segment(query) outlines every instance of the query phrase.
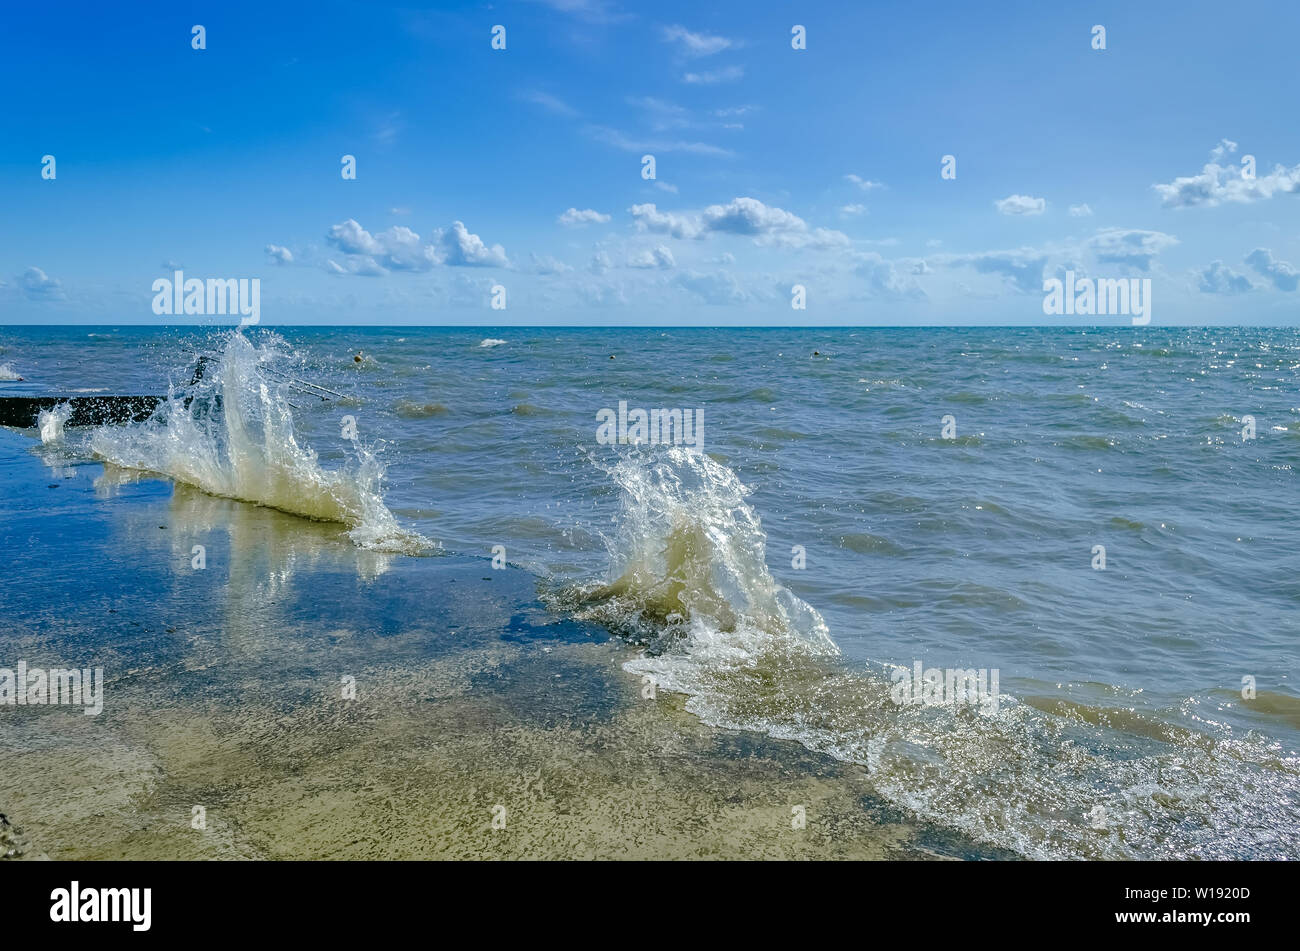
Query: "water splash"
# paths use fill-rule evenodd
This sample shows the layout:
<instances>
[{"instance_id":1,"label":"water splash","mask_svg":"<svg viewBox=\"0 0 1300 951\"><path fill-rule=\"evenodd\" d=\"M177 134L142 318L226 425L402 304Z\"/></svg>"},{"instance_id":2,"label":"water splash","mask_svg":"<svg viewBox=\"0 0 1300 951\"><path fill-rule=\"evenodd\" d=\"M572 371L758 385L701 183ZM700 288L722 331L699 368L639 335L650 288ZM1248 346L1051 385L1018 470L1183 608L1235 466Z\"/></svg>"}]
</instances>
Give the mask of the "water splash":
<instances>
[{"instance_id":1,"label":"water splash","mask_svg":"<svg viewBox=\"0 0 1300 951\"><path fill-rule=\"evenodd\" d=\"M53 444L60 443L64 440L64 427L72 415L72 408L70 404L62 403L49 410L40 410L37 421L42 444L48 446Z\"/></svg>"},{"instance_id":2,"label":"water splash","mask_svg":"<svg viewBox=\"0 0 1300 951\"><path fill-rule=\"evenodd\" d=\"M693 448L672 447L659 453L631 453L605 471L622 492L618 534L607 539L612 566L610 582L568 592L567 596L582 616L607 624L634 637L651 634L664 644L675 638L687 638L698 651L706 642L742 644L751 640L780 639L815 654L836 654L837 649L820 614L775 581L766 565L766 538L756 513L746 500L749 491L730 469Z\"/></svg>"},{"instance_id":3,"label":"water splash","mask_svg":"<svg viewBox=\"0 0 1300 951\"><path fill-rule=\"evenodd\" d=\"M322 469L314 450L298 443L285 380L274 368L288 360L282 339L268 334L258 347L240 332L231 332L215 369L209 366L201 379L181 390L173 389L153 417L140 425L97 427L89 445L94 456L117 466L158 473L216 495L254 503L312 519L345 524L354 543L367 548L413 553L429 547L427 539L401 527L383 502L384 467L375 453L356 442L353 462L339 471Z\"/></svg>"}]
</instances>

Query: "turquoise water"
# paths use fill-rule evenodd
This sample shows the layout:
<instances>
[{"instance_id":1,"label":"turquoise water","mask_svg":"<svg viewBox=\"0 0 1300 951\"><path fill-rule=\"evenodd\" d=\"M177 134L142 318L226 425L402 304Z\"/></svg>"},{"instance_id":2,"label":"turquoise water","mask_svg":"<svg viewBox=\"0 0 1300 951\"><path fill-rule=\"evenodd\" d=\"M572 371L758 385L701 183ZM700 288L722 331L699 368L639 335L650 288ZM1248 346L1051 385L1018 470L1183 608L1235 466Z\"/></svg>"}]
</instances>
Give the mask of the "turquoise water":
<instances>
[{"instance_id":1,"label":"turquoise water","mask_svg":"<svg viewBox=\"0 0 1300 951\"><path fill-rule=\"evenodd\" d=\"M555 612L597 621L649 647L629 668L691 697L689 708L711 723L778 735L869 767L883 796L924 818L1034 857L1300 856L1300 593L1297 465L1300 461L1300 332L1270 329L814 329L786 330L291 328L250 333L242 371L224 379L226 404L247 398L259 467L250 477L226 446L175 420L138 425L131 434L67 431L63 458L104 458L161 472L208 490L349 523L355 544L410 558L447 552L503 558L532 572ZM25 381L0 383L0 393L161 393L188 380L189 348L226 350L224 334L164 329L11 327L0 330L0 361ZM996 669L1003 701L995 713L891 703L891 669ZM703 452L601 444L597 414L620 405L702 412ZM290 379L327 387L340 395L323 401ZM1243 439L1244 416L1254 417L1255 438ZM203 467L179 466L212 450Z\"/></svg>"}]
</instances>

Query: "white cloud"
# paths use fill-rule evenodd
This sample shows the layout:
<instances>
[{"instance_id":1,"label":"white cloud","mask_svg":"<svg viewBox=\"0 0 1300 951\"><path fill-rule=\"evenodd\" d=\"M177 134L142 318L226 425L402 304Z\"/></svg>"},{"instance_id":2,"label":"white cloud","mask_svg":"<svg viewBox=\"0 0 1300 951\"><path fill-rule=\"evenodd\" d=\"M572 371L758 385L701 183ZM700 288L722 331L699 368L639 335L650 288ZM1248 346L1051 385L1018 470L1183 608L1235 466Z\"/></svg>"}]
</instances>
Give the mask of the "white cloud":
<instances>
[{"instance_id":1,"label":"white cloud","mask_svg":"<svg viewBox=\"0 0 1300 951\"><path fill-rule=\"evenodd\" d=\"M676 45L682 54L695 57L712 55L737 45L733 40L724 37L692 32L679 25L663 28L662 37L664 41Z\"/></svg>"},{"instance_id":2,"label":"white cloud","mask_svg":"<svg viewBox=\"0 0 1300 951\"><path fill-rule=\"evenodd\" d=\"M971 267L978 273L1000 275L1017 290L1024 293L1041 292L1044 269L1048 260L1048 253L1031 247L1011 250L985 252L976 254L946 255L935 259L937 263L952 267Z\"/></svg>"},{"instance_id":3,"label":"white cloud","mask_svg":"<svg viewBox=\"0 0 1300 951\"><path fill-rule=\"evenodd\" d=\"M585 131L597 140L626 151L641 153L665 153L678 152L719 157L734 157L733 151L706 143L694 141L658 139L642 139L629 136L615 129L599 126L591 126Z\"/></svg>"},{"instance_id":4,"label":"white cloud","mask_svg":"<svg viewBox=\"0 0 1300 951\"><path fill-rule=\"evenodd\" d=\"M895 298L922 298L926 296L924 292L912 277L899 274L894 263L884 258L877 251L857 253L853 256L858 262L854 272L866 279L872 292L879 296ZM913 275L928 273L928 268L923 260L912 264L909 269Z\"/></svg>"},{"instance_id":5,"label":"white cloud","mask_svg":"<svg viewBox=\"0 0 1300 951\"><path fill-rule=\"evenodd\" d=\"M562 274L572 271L572 267L553 257L532 253L530 256L535 273L546 275Z\"/></svg>"},{"instance_id":6,"label":"white cloud","mask_svg":"<svg viewBox=\"0 0 1300 951\"><path fill-rule=\"evenodd\" d=\"M638 98L630 97L626 100L629 104L644 111L651 126L656 131L664 131L670 129L685 128L692 125L689 111L680 105L652 97L647 96Z\"/></svg>"},{"instance_id":7,"label":"white cloud","mask_svg":"<svg viewBox=\"0 0 1300 951\"><path fill-rule=\"evenodd\" d=\"M42 269L33 266L28 268L16 278L18 286L29 299L36 300L58 300L64 297L60 282L49 277Z\"/></svg>"},{"instance_id":8,"label":"white cloud","mask_svg":"<svg viewBox=\"0 0 1300 951\"><path fill-rule=\"evenodd\" d=\"M1197 287L1202 293L1213 294L1233 295L1247 292L1255 289L1255 285L1246 276L1236 273L1217 260L1207 267L1193 272L1197 280Z\"/></svg>"},{"instance_id":9,"label":"white cloud","mask_svg":"<svg viewBox=\"0 0 1300 951\"><path fill-rule=\"evenodd\" d=\"M999 214L1010 216L1030 216L1042 214L1045 210L1046 203L1045 199L1016 194L994 202Z\"/></svg>"},{"instance_id":10,"label":"white cloud","mask_svg":"<svg viewBox=\"0 0 1300 951\"><path fill-rule=\"evenodd\" d=\"M841 214L845 216L859 216L867 213L867 209L865 205L858 203L843 205L840 210Z\"/></svg>"},{"instance_id":11,"label":"white cloud","mask_svg":"<svg viewBox=\"0 0 1300 951\"><path fill-rule=\"evenodd\" d=\"M503 247L499 245L487 246L478 235L469 233L462 222L455 221L449 230L437 230L428 245L422 242L419 234L404 226L396 226L374 236L352 218L341 223L333 226L326 235L328 241L349 257L341 271L370 276L386 273L388 269L406 271L423 271L439 265L452 266L484 266L509 267L509 262Z\"/></svg>"},{"instance_id":12,"label":"white cloud","mask_svg":"<svg viewBox=\"0 0 1300 951\"><path fill-rule=\"evenodd\" d=\"M347 219L342 223L332 226L326 237L342 251L347 254L376 254L381 252L382 248L372 235L368 232L354 219Z\"/></svg>"},{"instance_id":13,"label":"white cloud","mask_svg":"<svg viewBox=\"0 0 1300 951\"><path fill-rule=\"evenodd\" d=\"M699 213L660 212L653 203L634 205L629 209L640 230L665 234L681 239L701 238L712 233L727 233L752 237L759 244L773 246L825 249L849 246L848 236L841 232L823 228L811 229L804 220L789 212L748 197L739 197L724 205L712 204Z\"/></svg>"},{"instance_id":14,"label":"white cloud","mask_svg":"<svg viewBox=\"0 0 1300 951\"><path fill-rule=\"evenodd\" d=\"M884 187L883 183L866 179L852 173L844 175L844 179L854 184L863 191L869 191L875 189Z\"/></svg>"},{"instance_id":15,"label":"white cloud","mask_svg":"<svg viewBox=\"0 0 1300 951\"><path fill-rule=\"evenodd\" d=\"M1235 153L1238 148L1238 143L1225 138L1220 140L1220 143L1210 151L1211 160L1217 163L1228 154Z\"/></svg>"},{"instance_id":16,"label":"white cloud","mask_svg":"<svg viewBox=\"0 0 1300 951\"><path fill-rule=\"evenodd\" d=\"M708 304L719 305L742 303L750 299L750 295L741 286L733 275L725 271L706 273L697 272L692 270L679 274L676 283Z\"/></svg>"},{"instance_id":17,"label":"white cloud","mask_svg":"<svg viewBox=\"0 0 1300 951\"><path fill-rule=\"evenodd\" d=\"M701 237L704 228L698 218L690 215L659 211L653 202L630 206L629 211L640 230L670 235L675 238L686 239Z\"/></svg>"},{"instance_id":18,"label":"white cloud","mask_svg":"<svg viewBox=\"0 0 1300 951\"><path fill-rule=\"evenodd\" d=\"M520 94L519 99L539 106L553 114L568 118L577 117L580 113L564 101L551 94L531 89Z\"/></svg>"},{"instance_id":19,"label":"white cloud","mask_svg":"<svg viewBox=\"0 0 1300 951\"><path fill-rule=\"evenodd\" d=\"M611 221L611 216L591 209L585 209L581 210L571 207L556 218L559 224L569 227L575 227L593 223L601 224Z\"/></svg>"},{"instance_id":20,"label":"white cloud","mask_svg":"<svg viewBox=\"0 0 1300 951\"><path fill-rule=\"evenodd\" d=\"M688 84L701 85L708 85L736 81L744 77L744 69L740 66L731 66L714 70L697 73L689 72L683 75L682 81Z\"/></svg>"},{"instance_id":21,"label":"white cloud","mask_svg":"<svg viewBox=\"0 0 1300 951\"><path fill-rule=\"evenodd\" d=\"M1077 205L1071 205L1068 210L1070 217L1089 217L1093 216L1093 211L1087 203L1082 203Z\"/></svg>"},{"instance_id":22,"label":"white cloud","mask_svg":"<svg viewBox=\"0 0 1300 951\"><path fill-rule=\"evenodd\" d=\"M1122 264L1144 271L1149 270L1151 261L1164 249L1178 243L1177 238L1161 232L1136 229L1109 229L1097 232L1086 244L1100 262Z\"/></svg>"},{"instance_id":23,"label":"white cloud","mask_svg":"<svg viewBox=\"0 0 1300 951\"><path fill-rule=\"evenodd\" d=\"M1300 284L1300 273L1289 263L1276 260L1269 249L1257 248L1245 257L1244 261L1258 273L1272 282L1277 289L1289 292L1295 291Z\"/></svg>"},{"instance_id":24,"label":"white cloud","mask_svg":"<svg viewBox=\"0 0 1300 951\"><path fill-rule=\"evenodd\" d=\"M631 268L658 269L672 269L675 265L675 260L670 250L661 244L652 249L644 249L629 256L627 266Z\"/></svg>"},{"instance_id":25,"label":"white cloud","mask_svg":"<svg viewBox=\"0 0 1300 951\"><path fill-rule=\"evenodd\" d=\"M459 221L454 221L450 230L437 232L435 244L440 250L442 263L452 266L482 266L505 267L509 264L504 247L498 244L490 246L486 245L479 236L468 232L464 224Z\"/></svg>"},{"instance_id":26,"label":"white cloud","mask_svg":"<svg viewBox=\"0 0 1300 951\"><path fill-rule=\"evenodd\" d=\"M591 23L602 24L616 22L627 18L626 14L616 12L612 3L607 0L535 0L553 9Z\"/></svg>"},{"instance_id":27,"label":"white cloud","mask_svg":"<svg viewBox=\"0 0 1300 951\"><path fill-rule=\"evenodd\" d=\"M272 263L280 265L291 264L294 259L290 250L282 246L271 244L267 244L265 251Z\"/></svg>"},{"instance_id":28,"label":"white cloud","mask_svg":"<svg viewBox=\"0 0 1300 951\"><path fill-rule=\"evenodd\" d=\"M1289 194L1300 193L1300 164L1287 168L1279 164L1269 173L1248 178L1244 176L1244 166L1230 164L1222 165L1218 162L1237 149L1237 144L1225 139L1210 152L1211 159L1197 175L1174 178L1172 183L1152 185L1164 207L1190 207L1198 205L1213 207L1225 202L1249 203L1272 198L1276 194Z\"/></svg>"}]
</instances>

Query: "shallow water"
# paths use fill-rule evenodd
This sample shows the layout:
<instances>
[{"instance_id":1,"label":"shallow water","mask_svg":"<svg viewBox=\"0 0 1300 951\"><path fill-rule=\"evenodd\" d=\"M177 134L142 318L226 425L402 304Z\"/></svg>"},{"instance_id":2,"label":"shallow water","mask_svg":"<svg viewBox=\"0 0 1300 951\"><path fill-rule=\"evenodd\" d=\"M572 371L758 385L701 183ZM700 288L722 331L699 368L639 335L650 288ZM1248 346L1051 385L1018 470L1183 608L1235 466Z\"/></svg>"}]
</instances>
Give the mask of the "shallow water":
<instances>
[{"instance_id":1,"label":"shallow water","mask_svg":"<svg viewBox=\"0 0 1300 951\"><path fill-rule=\"evenodd\" d=\"M337 519L372 577L449 552L490 559L495 545L538 584L555 618L578 618L628 638L625 672L686 693L685 709L707 723L790 740L865 771L872 795L915 822L1032 857L1286 856L1300 855L1300 694L1297 690L1296 466L1300 452L1300 333L1263 329L1054 331L1038 329L779 330L323 329L285 329L282 344L249 334L280 375L231 383L253 399L255 462L274 461L289 433L313 467L290 466L302 487L340 479L352 501L333 512L302 504L301 514ZM160 392L187 379L185 347L226 348L226 339L191 332L104 328L4 329L5 360L26 382L4 384L3 392ZM50 469L100 457L159 470L211 492L293 509L306 495L281 482L273 499L248 488L224 438L213 442L209 477L182 469L197 442L174 426L67 438L39 450ZM703 458L677 449L599 445L596 413L626 400L630 407L703 410ZM1003 698L993 714L957 707L901 707L890 698L892 668L997 669ZM246 628L257 638L257 606L285 585L284 570L250 563L238 610L212 608L213 637ZM107 651L121 638L78 605L50 609ZM296 565L316 568L299 541L339 529L288 517L281 528ZM438 601L382 595L374 603L401 628ZM327 598L300 618L302 639L339 613ZM327 402L283 383L286 374L341 393ZM159 431L183 451L130 458L124 448L157 447ZM248 506L223 501L210 518L215 532ZM139 596L177 584L170 571L140 581ZM1094 545L1106 546L1106 570L1093 570ZM1241 439L1244 415L1255 417L1256 439ZM1242 677L1256 677L1257 696L1242 699ZM354 416L358 440L344 438L344 416ZM6 587L31 576L10 565ZM952 415L956 438L943 438L943 417ZM263 425L284 411L291 429Z\"/></svg>"}]
</instances>

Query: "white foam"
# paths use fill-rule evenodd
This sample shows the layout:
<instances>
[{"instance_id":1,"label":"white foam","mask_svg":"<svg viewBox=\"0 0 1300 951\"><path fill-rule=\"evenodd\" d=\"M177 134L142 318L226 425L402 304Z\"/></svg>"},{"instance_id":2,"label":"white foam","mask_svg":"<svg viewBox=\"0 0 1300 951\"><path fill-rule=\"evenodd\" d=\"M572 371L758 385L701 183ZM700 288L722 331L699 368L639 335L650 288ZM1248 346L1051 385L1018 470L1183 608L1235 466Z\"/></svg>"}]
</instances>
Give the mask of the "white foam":
<instances>
[{"instance_id":1,"label":"white foam","mask_svg":"<svg viewBox=\"0 0 1300 951\"><path fill-rule=\"evenodd\" d=\"M216 495L251 502L312 519L342 523L350 528L350 537L360 546L380 550L416 552L429 546L424 537L400 527L383 502L383 465L374 453L355 442L355 459L342 470L323 470L314 450L298 442L285 384L264 371L285 358L279 338L269 334L263 346L256 346L240 332L231 332L216 369L209 368L202 381L181 392L170 392L168 399L148 421L136 425L98 427L91 436L90 449L99 458L122 467L159 473Z\"/></svg>"},{"instance_id":2,"label":"white foam","mask_svg":"<svg viewBox=\"0 0 1300 951\"><path fill-rule=\"evenodd\" d=\"M72 407L66 403L56 405L52 410L41 410L38 415L38 426L41 440L44 445L49 445L62 442L64 438L64 427L71 415Z\"/></svg>"}]
</instances>

